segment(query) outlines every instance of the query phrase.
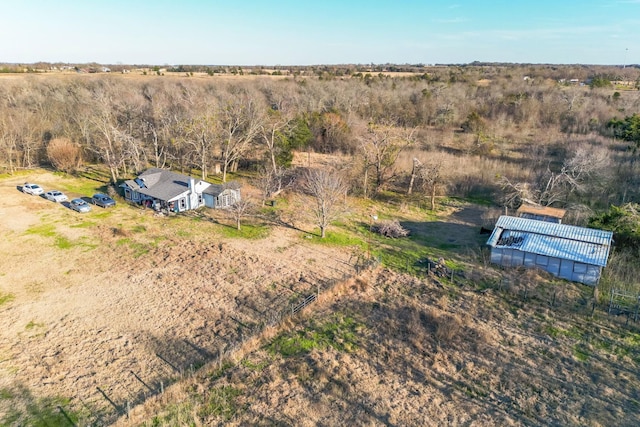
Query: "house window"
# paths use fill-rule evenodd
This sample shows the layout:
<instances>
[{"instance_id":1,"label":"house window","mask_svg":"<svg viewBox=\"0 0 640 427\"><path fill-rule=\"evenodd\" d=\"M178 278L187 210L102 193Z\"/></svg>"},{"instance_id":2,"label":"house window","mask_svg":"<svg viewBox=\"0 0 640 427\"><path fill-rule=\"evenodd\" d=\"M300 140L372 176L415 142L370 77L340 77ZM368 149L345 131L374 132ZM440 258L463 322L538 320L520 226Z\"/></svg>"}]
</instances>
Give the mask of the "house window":
<instances>
[{"instance_id":1,"label":"house window","mask_svg":"<svg viewBox=\"0 0 640 427\"><path fill-rule=\"evenodd\" d=\"M125 199L126 199L130 200L131 198L131 190L127 188L126 190L125 188Z\"/></svg>"},{"instance_id":2,"label":"house window","mask_svg":"<svg viewBox=\"0 0 640 427\"><path fill-rule=\"evenodd\" d=\"M198 194L198 205L202 205L203 203L203 198L202 194Z\"/></svg>"},{"instance_id":3,"label":"house window","mask_svg":"<svg viewBox=\"0 0 640 427\"><path fill-rule=\"evenodd\" d=\"M186 208L186 200L187 199L183 198L181 199L180 200L180 210L185 210Z\"/></svg>"}]
</instances>

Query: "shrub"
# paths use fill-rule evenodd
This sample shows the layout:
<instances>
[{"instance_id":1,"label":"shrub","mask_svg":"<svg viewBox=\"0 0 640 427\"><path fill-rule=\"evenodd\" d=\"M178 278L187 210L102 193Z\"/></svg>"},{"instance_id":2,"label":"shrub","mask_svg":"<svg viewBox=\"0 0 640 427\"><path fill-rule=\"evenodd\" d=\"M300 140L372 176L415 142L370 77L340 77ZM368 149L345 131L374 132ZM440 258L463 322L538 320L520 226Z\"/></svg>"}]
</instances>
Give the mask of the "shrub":
<instances>
[{"instance_id":1,"label":"shrub","mask_svg":"<svg viewBox=\"0 0 640 427\"><path fill-rule=\"evenodd\" d=\"M54 138L49 143L47 147L47 156L53 167L60 171L68 173L75 172L81 163L81 150L79 146L66 138Z\"/></svg>"}]
</instances>

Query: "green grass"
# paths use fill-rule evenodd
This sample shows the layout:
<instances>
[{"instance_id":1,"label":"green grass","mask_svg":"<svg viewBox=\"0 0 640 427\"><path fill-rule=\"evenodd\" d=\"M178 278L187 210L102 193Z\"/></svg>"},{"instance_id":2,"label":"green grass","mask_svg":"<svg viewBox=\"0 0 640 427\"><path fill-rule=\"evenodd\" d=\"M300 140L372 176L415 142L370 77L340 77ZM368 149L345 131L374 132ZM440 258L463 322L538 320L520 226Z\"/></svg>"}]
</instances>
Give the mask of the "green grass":
<instances>
[{"instance_id":1,"label":"green grass","mask_svg":"<svg viewBox=\"0 0 640 427\"><path fill-rule=\"evenodd\" d=\"M39 235L45 237L55 237L57 234L55 230L55 226L52 224L43 224L31 227L25 231L25 234L34 235Z\"/></svg>"},{"instance_id":2,"label":"green grass","mask_svg":"<svg viewBox=\"0 0 640 427\"><path fill-rule=\"evenodd\" d=\"M358 333L364 326L352 317L346 316L335 315L333 320L322 324L315 324L313 321L306 329L290 333L282 334L276 337L271 343L267 345L267 350L274 354L279 354L285 357L289 357L301 355L308 353L314 349L325 349L331 347L339 351L350 352L357 350L358 338Z\"/></svg>"},{"instance_id":3,"label":"green grass","mask_svg":"<svg viewBox=\"0 0 640 427\"><path fill-rule=\"evenodd\" d=\"M69 421L58 409L58 407L67 408L69 404L69 400L61 397L52 397L36 398L27 390L16 390L12 391L3 389L2 393L6 400L10 399L15 402L9 410L0 415L0 425L6 426L15 425L21 425L35 427L66 426L72 425ZM82 416L68 409L64 410L75 425Z\"/></svg>"},{"instance_id":4,"label":"green grass","mask_svg":"<svg viewBox=\"0 0 640 427\"><path fill-rule=\"evenodd\" d=\"M339 246L343 247L356 246L364 248L366 247L366 243L363 239L353 235L351 233L338 231L327 231L324 238L319 237L320 232L318 231L316 236L313 238L308 240L314 243L326 245L331 246Z\"/></svg>"},{"instance_id":5,"label":"green grass","mask_svg":"<svg viewBox=\"0 0 640 427\"><path fill-rule=\"evenodd\" d=\"M174 426L184 426L195 427L196 425L193 414L193 403L188 400L187 401L175 404L168 405L164 410L162 414L154 416L150 421L142 424L142 426L147 427Z\"/></svg>"},{"instance_id":6,"label":"green grass","mask_svg":"<svg viewBox=\"0 0 640 427\"><path fill-rule=\"evenodd\" d=\"M89 197L98 192L106 192L107 182L73 176L62 172L55 172L54 175L61 178L58 182L57 186L60 191L80 194L85 197Z\"/></svg>"},{"instance_id":7,"label":"green grass","mask_svg":"<svg viewBox=\"0 0 640 427\"><path fill-rule=\"evenodd\" d=\"M15 295L10 293L0 293L0 306L1 306L14 300L15 299Z\"/></svg>"},{"instance_id":8,"label":"green grass","mask_svg":"<svg viewBox=\"0 0 640 427\"><path fill-rule=\"evenodd\" d=\"M75 228L90 228L96 225L96 223L91 221L84 221L79 223L71 225L70 226L70 227Z\"/></svg>"},{"instance_id":9,"label":"green grass","mask_svg":"<svg viewBox=\"0 0 640 427\"><path fill-rule=\"evenodd\" d=\"M590 355L587 349L585 349L583 345L577 344L573 347L573 354L576 359L580 361L587 361Z\"/></svg>"},{"instance_id":10,"label":"green grass","mask_svg":"<svg viewBox=\"0 0 640 427\"><path fill-rule=\"evenodd\" d=\"M163 236L154 236L150 241L146 242L142 242L134 240L130 238L121 238L116 241L116 245L121 246L128 246L133 252L132 257L137 258L146 254L153 248L157 247L161 241L167 239Z\"/></svg>"},{"instance_id":11,"label":"green grass","mask_svg":"<svg viewBox=\"0 0 640 427\"><path fill-rule=\"evenodd\" d=\"M245 358L241 361L241 365L251 370L256 371L261 371L271 363L267 360L265 360L255 363Z\"/></svg>"},{"instance_id":12,"label":"green grass","mask_svg":"<svg viewBox=\"0 0 640 427\"><path fill-rule=\"evenodd\" d=\"M224 237L229 238L239 238L253 240L262 239L268 237L270 231L270 227L262 224L258 225L252 224L248 224L241 223L241 230L237 230L235 227L229 226L221 226L217 227L217 231Z\"/></svg>"},{"instance_id":13,"label":"green grass","mask_svg":"<svg viewBox=\"0 0 640 427\"><path fill-rule=\"evenodd\" d=\"M34 322L32 319L25 327L26 330L31 330L35 328L41 327L45 327L43 323Z\"/></svg>"},{"instance_id":14,"label":"green grass","mask_svg":"<svg viewBox=\"0 0 640 427\"><path fill-rule=\"evenodd\" d=\"M201 406L198 408L197 415L202 418L207 418L211 416L221 417L228 421L233 417L240 408L236 398L243 394L241 389L227 385L209 389L208 391L208 395Z\"/></svg>"},{"instance_id":15,"label":"green grass","mask_svg":"<svg viewBox=\"0 0 640 427\"><path fill-rule=\"evenodd\" d=\"M80 241L72 241L66 237L56 232L56 227L52 224L42 224L30 228L25 231L25 234L30 235L38 235L44 237L50 238L54 238L54 245L60 249L69 249L78 246L85 246L91 249L97 247L79 240Z\"/></svg>"},{"instance_id":16,"label":"green grass","mask_svg":"<svg viewBox=\"0 0 640 427\"><path fill-rule=\"evenodd\" d=\"M55 244L58 248L63 249L69 249L74 246L75 246L75 244L65 237L58 234L55 238Z\"/></svg>"}]
</instances>

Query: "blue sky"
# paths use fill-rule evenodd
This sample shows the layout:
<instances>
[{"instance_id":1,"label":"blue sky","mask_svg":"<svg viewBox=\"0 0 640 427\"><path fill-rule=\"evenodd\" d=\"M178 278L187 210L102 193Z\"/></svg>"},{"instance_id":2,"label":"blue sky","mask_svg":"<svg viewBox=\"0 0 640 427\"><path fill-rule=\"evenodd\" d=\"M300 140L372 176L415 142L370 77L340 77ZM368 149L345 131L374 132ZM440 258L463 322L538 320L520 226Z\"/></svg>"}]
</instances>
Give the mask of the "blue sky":
<instances>
[{"instance_id":1,"label":"blue sky","mask_svg":"<svg viewBox=\"0 0 640 427\"><path fill-rule=\"evenodd\" d=\"M640 0L545 0L531 1L479 0L437 1L397 0L393 1L335 0L243 0L10 0L0 7L0 62L22 63L51 62L126 64L297 65L360 63L468 63L473 61L564 64L640 64Z\"/></svg>"}]
</instances>

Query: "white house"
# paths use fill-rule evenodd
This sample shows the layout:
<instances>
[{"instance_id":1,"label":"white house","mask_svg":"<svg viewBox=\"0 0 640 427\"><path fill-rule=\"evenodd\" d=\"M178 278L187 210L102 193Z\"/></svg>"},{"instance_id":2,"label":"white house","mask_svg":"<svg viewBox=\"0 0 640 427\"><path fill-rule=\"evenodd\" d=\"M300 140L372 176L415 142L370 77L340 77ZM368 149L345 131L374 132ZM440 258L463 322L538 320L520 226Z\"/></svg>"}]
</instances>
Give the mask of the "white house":
<instances>
[{"instance_id":1,"label":"white house","mask_svg":"<svg viewBox=\"0 0 640 427\"><path fill-rule=\"evenodd\" d=\"M124 196L126 200L158 209L167 209L174 212L180 212L195 209L204 206L215 208L223 208L231 205L240 199L239 185L235 183L230 183L223 185L216 185L164 169L152 168L143 172L135 179L125 181L121 186L124 191Z\"/></svg>"}]
</instances>

